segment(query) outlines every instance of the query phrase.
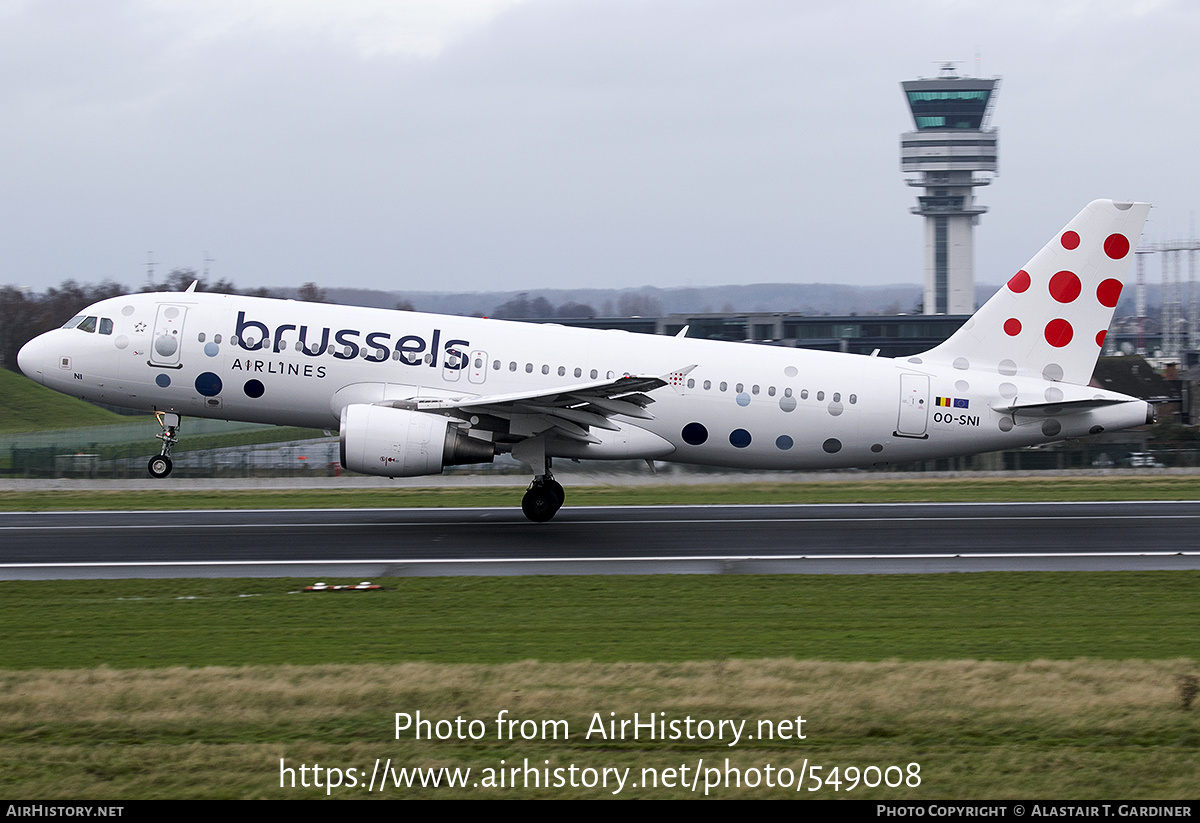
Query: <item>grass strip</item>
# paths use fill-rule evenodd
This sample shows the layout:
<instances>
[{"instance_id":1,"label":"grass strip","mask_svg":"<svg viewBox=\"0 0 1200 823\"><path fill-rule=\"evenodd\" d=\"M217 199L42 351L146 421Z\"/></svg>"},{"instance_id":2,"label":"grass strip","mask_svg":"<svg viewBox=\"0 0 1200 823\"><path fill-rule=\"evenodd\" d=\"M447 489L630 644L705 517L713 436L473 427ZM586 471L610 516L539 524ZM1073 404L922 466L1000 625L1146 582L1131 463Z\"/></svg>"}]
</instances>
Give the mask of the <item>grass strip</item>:
<instances>
[{"instance_id":1,"label":"grass strip","mask_svg":"<svg viewBox=\"0 0 1200 823\"><path fill-rule=\"evenodd\" d=\"M1196 661L964 661L851 663L758 659L672 663L522 662L494 665L429 663L0 672L0 785L7 795L40 798L362 798L703 797L706 779L722 781L708 796L936 799L973 798L1140 799L1195 798L1200 750L1200 711L1183 709L1180 685L1197 673ZM471 769L464 788L395 785L401 769ZM415 739L412 729L396 733L396 712L436 723L448 739ZM742 739L700 739L700 720L745 722ZM635 715L670 722L665 739L618 725ZM575 786L607 769L626 771L626 785ZM377 761L391 766L386 788L367 791ZM340 788L326 789L331 774L313 775L316 765L336 770ZM688 786L696 769L702 773L695 792Z\"/></svg>"},{"instance_id":2,"label":"grass strip","mask_svg":"<svg viewBox=\"0 0 1200 823\"><path fill-rule=\"evenodd\" d=\"M815 480L778 483L724 483L567 486L568 506L622 505L961 502L1186 500L1200 499L1200 476L1133 476L1039 477L1035 476L925 479L895 475L851 480ZM0 492L0 511L99 510L306 508L347 508L520 506L523 487L485 487L238 490L179 490L164 483L163 490L49 490Z\"/></svg>"},{"instance_id":3,"label":"grass strip","mask_svg":"<svg viewBox=\"0 0 1200 823\"><path fill-rule=\"evenodd\" d=\"M16 581L0 583L0 658L7 669L70 668L105 665L120 668L217 665L429 662L498 664L530 659L549 661L659 662L778 657L847 661L976 659L1016 661L1042 659L1200 659L1200 572L999 573L912 575L702 575L395 578L381 592L300 594L300 587L316 580L243 579Z\"/></svg>"},{"instance_id":4,"label":"grass strip","mask_svg":"<svg viewBox=\"0 0 1200 823\"><path fill-rule=\"evenodd\" d=\"M128 422L128 418L100 408L80 399L66 397L55 391L44 387L18 373L5 369L0 369L0 435L41 431L51 429L80 427Z\"/></svg>"}]
</instances>

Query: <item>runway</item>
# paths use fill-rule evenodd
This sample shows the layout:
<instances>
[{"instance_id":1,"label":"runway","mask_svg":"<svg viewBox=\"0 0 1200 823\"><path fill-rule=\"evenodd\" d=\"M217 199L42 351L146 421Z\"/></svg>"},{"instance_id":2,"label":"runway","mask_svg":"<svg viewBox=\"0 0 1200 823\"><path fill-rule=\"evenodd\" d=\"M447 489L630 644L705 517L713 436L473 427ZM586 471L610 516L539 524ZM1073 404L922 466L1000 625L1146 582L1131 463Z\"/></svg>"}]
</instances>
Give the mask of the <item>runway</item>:
<instances>
[{"instance_id":1,"label":"runway","mask_svg":"<svg viewBox=\"0 0 1200 823\"><path fill-rule=\"evenodd\" d=\"M1002 570L1200 569L1195 537L1200 533L1200 501L1183 502L920 504L868 504L749 506L565 507L550 524L531 524L515 509L394 509L16 513L0 515L0 579L220 576L327 576L369 577L445 574L746 573L896 573Z\"/></svg>"}]
</instances>

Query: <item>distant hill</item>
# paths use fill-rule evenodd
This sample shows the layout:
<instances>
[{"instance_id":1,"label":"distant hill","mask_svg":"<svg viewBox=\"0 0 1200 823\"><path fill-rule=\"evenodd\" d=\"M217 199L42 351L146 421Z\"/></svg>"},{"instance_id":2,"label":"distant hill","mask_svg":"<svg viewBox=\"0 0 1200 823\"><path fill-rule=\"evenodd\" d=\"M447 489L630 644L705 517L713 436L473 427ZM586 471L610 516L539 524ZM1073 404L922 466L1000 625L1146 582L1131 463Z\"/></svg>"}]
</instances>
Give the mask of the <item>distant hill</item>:
<instances>
[{"instance_id":1,"label":"distant hill","mask_svg":"<svg viewBox=\"0 0 1200 823\"><path fill-rule=\"evenodd\" d=\"M0 368L0 434L31 432L128 422L128 418L100 408L81 400L67 397L55 391L48 389L17 373Z\"/></svg>"},{"instance_id":2,"label":"distant hill","mask_svg":"<svg viewBox=\"0 0 1200 823\"><path fill-rule=\"evenodd\" d=\"M922 287L915 284L895 284L883 286L857 286L821 283L799 284L776 283L733 286L661 288L650 286L622 289L593 288L474 292L389 291L351 288L328 288L324 290L329 301L345 305L357 305L391 309L408 302L418 311L458 315L492 315L498 307L524 294L531 300L541 297L557 308L570 302L591 306L598 317L621 316L617 309L623 297L635 296L647 298L661 306L661 314L717 312L780 312L810 315L884 315L917 313L923 297ZM1135 288L1128 284L1115 313L1117 317L1132 315L1135 310ZM1161 288L1153 283L1147 286L1148 312L1153 317L1161 311ZM981 306L1001 287L994 284L976 284L976 303ZM274 292L280 296L298 298L297 290L278 289Z\"/></svg>"},{"instance_id":3,"label":"distant hill","mask_svg":"<svg viewBox=\"0 0 1200 823\"><path fill-rule=\"evenodd\" d=\"M777 284L735 286L660 288L650 286L625 289L581 288L456 293L419 291L386 291L344 288L325 288L327 299L341 304L393 308L399 303L408 302L418 311L460 315L491 315L496 308L525 293L531 300L540 296L556 307L569 303L583 304L593 308L597 316L614 316L623 297L636 296L655 301L664 314L732 311L795 312L807 314L880 314L911 313L922 298L921 287L912 284L860 287L832 284ZM297 297L296 291L278 290L283 296Z\"/></svg>"}]
</instances>

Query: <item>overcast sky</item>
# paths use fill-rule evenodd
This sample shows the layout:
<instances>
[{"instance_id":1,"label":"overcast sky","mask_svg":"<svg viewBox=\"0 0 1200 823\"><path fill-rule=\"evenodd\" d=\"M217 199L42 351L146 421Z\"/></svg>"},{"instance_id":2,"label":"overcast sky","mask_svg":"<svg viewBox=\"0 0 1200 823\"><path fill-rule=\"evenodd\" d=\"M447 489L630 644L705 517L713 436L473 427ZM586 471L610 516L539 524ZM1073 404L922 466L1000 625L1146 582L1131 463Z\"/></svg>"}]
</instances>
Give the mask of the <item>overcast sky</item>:
<instances>
[{"instance_id":1,"label":"overcast sky","mask_svg":"<svg viewBox=\"0 0 1200 823\"><path fill-rule=\"evenodd\" d=\"M908 213L916 194L899 171L899 135L913 127L898 82L937 73L940 60L958 60L963 73L1003 77L991 124L999 129L1000 177L978 193L989 209L976 232L977 281L1000 284L1088 201L1100 196L1152 201L1149 240L1189 237L1200 192L1196 139L1200 131L1200 4L1190 0L449 0L0 0L0 282L42 289L68 278L142 284L150 250L159 270L204 266L242 286L336 285L403 290L531 289L565 286L709 285L763 282L916 283L922 281L922 220Z\"/></svg>"}]
</instances>

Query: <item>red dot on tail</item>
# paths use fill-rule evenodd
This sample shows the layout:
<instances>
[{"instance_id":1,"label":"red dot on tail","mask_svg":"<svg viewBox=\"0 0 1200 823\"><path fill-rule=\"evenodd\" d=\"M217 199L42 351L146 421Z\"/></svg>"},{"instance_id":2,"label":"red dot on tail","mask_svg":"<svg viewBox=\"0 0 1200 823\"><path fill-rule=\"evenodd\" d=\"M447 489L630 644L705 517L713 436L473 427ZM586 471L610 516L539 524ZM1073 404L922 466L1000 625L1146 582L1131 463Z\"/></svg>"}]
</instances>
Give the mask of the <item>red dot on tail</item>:
<instances>
[{"instance_id":1,"label":"red dot on tail","mask_svg":"<svg viewBox=\"0 0 1200 823\"><path fill-rule=\"evenodd\" d=\"M1020 333L1022 326L1021 322L1015 318L1010 318L1004 322L1004 331L1010 336L1015 336Z\"/></svg>"},{"instance_id":2,"label":"red dot on tail","mask_svg":"<svg viewBox=\"0 0 1200 823\"><path fill-rule=\"evenodd\" d=\"M1121 282L1115 279L1109 278L1100 283L1097 289L1097 298L1102 305L1111 308L1116 307L1123 287Z\"/></svg>"},{"instance_id":3,"label":"red dot on tail","mask_svg":"<svg viewBox=\"0 0 1200 823\"><path fill-rule=\"evenodd\" d=\"M1070 303L1078 297L1081 291L1081 284L1079 278L1071 271L1060 271L1051 278L1049 285L1050 294L1055 300L1061 303Z\"/></svg>"},{"instance_id":4,"label":"red dot on tail","mask_svg":"<svg viewBox=\"0 0 1200 823\"><path fill-rule=\"evenodd\" d=\"M1023 293L1029 288L1031 281L1030 276L1025 270L1021 270L1013 276L1007 284L1011 291L1015 293Z\"/></svg>"},{"instance_id":5,"label":"red dot on tail","mask_svg":"<svg viewBox=\"0 0 1200 823\"><path fill-rule=\"evenodd\" d=\"M1062 234L1061 241L1064 248L1068 250L1074 250L1080 245L1080 237L1075 231L1067 231Z\"/></svg>"},{"instance_id":6,"label":"red dot on tail","mask_svg":"<svg viewBox=\"0 0 1200 823\"><path fill-rule=\"evenodd\" d=\"M1103 347L1104 341L1108 332L1105 330L1097 333L1096 338L1096 342L1097 346Z\"/></svg>"},{"instance_id":7,"label":"red dot on tail","mask_svg":"<svg viewBox=\"0 0 1200 823\"><path fill-rule=\"evenodd\" d=\"M1122 259L1127 255L1130 249L1130 244L1128 239L1123 234L1115 233L1108 236L1104 243L1104 249L1106 254L1113 259Z\"/></svg>"},{"instance_id":8,"label":"red dot on tail","mask_svg":"<svg viewBox=\"0 0 1200 823\"><path fill-rule=\"evenodd\" d=\"M1069 322L1064 319L1057 318L1052 320L1046 325L1045 332L1045 337L1048 343L1052 346L1058 348L1064 347L1070 343L1073 337L1073 330Z\"/></svg>"}]
</instances>

